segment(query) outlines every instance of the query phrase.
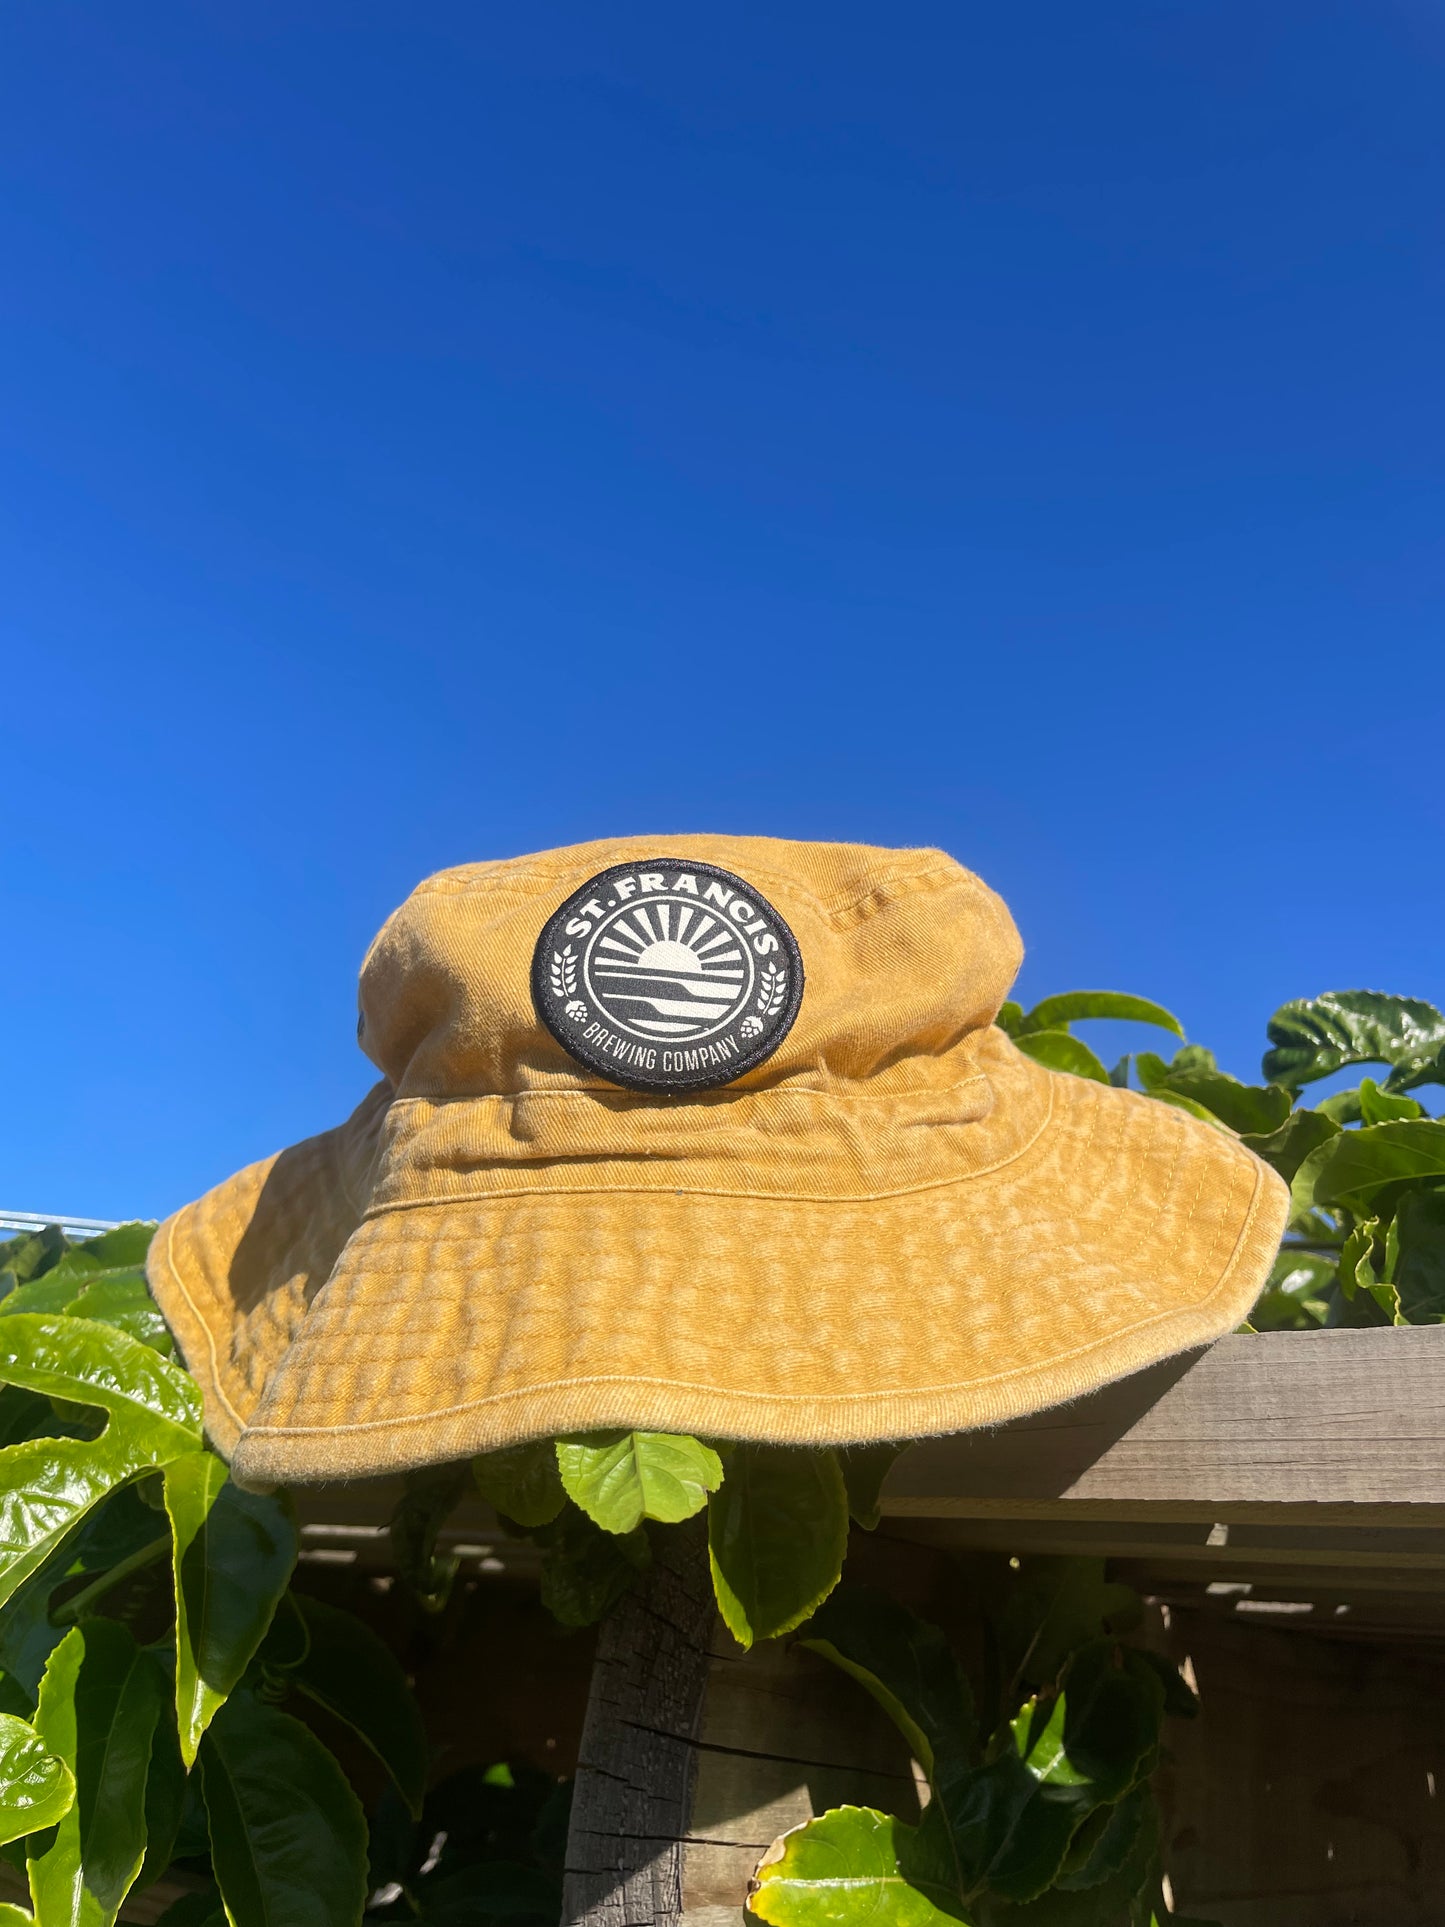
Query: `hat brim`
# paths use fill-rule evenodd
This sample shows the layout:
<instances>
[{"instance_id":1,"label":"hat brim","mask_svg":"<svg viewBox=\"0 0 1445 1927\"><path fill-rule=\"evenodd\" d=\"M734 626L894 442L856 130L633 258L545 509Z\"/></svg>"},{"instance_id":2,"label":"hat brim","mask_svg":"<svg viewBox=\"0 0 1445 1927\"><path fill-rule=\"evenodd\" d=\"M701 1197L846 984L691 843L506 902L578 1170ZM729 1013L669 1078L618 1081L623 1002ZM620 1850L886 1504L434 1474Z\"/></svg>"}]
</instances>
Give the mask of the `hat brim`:
<instances>
[{"instance_id":1,"label":"hat brim","mask_svg":"<svg viewBox=\"0 0 1445 1927\"><path fill-rule=\"evenodd\" d=\"M210 1431L244 1483L342 1480L446 1461L540 1437L618 1427L816 1445L920 1437L994 1424L1068 1399L1235 1329L1259 1294L1286 1224L1289 1192L1278 1177L1236 1141L1162 1103L1075 1077L1050 1073L1048 1122L1015 1158L989 1171L885 1197L837 1200L665 1190L541 1191L362 1215L343 1200L337 1176L358 1169L376 1135L372 1112L232 1181L161 1229L152 1257L152 1284L203 1387ZM274 1305L255 1289L271 1248ZM227 1280L246 1239L254 1248L235 1289Z\"/></svg>"}]
</instances>

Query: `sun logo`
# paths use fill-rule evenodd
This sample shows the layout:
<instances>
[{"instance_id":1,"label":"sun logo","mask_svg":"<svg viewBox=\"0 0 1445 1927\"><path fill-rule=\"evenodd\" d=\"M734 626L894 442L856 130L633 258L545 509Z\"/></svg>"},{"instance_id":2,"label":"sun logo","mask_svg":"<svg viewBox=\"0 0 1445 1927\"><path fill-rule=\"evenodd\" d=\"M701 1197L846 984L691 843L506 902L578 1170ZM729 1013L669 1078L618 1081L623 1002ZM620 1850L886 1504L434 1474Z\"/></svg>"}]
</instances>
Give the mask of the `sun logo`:
<instances>
[{"instance_id":1,"label":"sun logo","mask_svg":"<svg viewBox=\"0 0 1445 1927\"><path fill-rule=\"evenodd\" d=\"M697 1039L726 1025L752 994L754 975L752 960L735 933L714 914L691 903L662 899L630 908L604 926L586 952L583 969L597 1003L615 1023L644 1037Z\"/></svg>"},{"instance_id":2,"label":"sun logo","mask_svg":"<svg viewBox=\"0 0 1445 1927\"><path fill-rule=\"evenodd\" d=\"M729 1082L775 1051L795 1019L803 987L802 959L792 932L775 909L744 879L711 866L666 861L616 866L595 876L554 912L539 935L533 966L533 997L540 1018L575 1059L617 1082L648 1090L704 1089Z\"/></svg>"}]
</instances>

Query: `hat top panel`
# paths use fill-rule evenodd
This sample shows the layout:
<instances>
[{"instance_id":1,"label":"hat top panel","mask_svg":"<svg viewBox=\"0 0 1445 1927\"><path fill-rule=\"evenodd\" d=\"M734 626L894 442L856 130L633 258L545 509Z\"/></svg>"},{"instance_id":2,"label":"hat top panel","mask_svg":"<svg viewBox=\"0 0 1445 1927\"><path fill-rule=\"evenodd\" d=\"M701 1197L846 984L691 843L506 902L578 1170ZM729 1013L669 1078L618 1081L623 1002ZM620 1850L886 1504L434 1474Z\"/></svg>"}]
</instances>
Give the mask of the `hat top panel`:
<instances>
[{"instance_id":1,"label":"hat top panel","mask_svg":"<svg viewBox=\"0 0 1445 1927\"><path fill-rule=\"evenodd\" d=\"M571 1057L538 1020L530 976L538 937L562 904L598 873L633 862L660 865L669 888L690 862L728 871L768 899L786 921L800 949L807 986L794 1025L773 1056L740 1080L746 1089L801 1077L824 1084L870 1076L911 1056L935 1056L993 1018L1016 973L1022 950L1007 909L981 881L940 851L701 835L621 838L445 871L425 881L390 918L368 953L361 977L362 1046L402 1094L440 1099L552 1088L596 1088L605 1081Z\"/></svg>"}]
</instances>

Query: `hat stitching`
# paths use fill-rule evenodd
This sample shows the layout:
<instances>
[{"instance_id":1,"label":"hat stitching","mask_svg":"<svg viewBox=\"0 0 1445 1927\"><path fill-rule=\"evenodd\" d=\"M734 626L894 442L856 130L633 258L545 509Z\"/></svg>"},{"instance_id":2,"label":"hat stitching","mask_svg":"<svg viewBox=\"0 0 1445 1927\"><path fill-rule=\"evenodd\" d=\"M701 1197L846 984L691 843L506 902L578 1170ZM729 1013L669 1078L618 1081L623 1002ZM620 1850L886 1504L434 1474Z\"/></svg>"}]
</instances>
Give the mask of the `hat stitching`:
<instances>
[{"instance_id":1,"label":"hat stitching","mask_svg":"<svg viewBox=\"0 0 1445 1927\"><path fill-rule=\"evenodd\" d=\"M652 1386L676 1391L708 1393L716 1388L690 1381L636 1374L594 1374L491 1394L412 1416L314 1426L249 1426L249 1436L294 1437L408 1428L493 1405L538 1398L541 1394L595 1385ZM1191 1306L1159 1312L1108 1335L1050 1356L1049 1367L1113 1347L1155 1326L1188 1319L1206 1308L1225 1288L1256 1217L1263 1194L1264 1169L1255 1174L1252 1197L1229 1260L1215 1288ZM1039 1364L1033 1363L970 1379L918 1387L850 1393L829 1402L857 1404L887 1400L932 1398L951 1393L964 1392L1040 1373ZM816 1402L816 1394L756 1391L730 1386L729 1398L792 1405Z\"/></svg>"},{"instance_id":2,"label":"hat stitching","mask_svg":"<svg viewBox=\"0 0 1445 1927\"><path fill-rule=\"evenodd\" d=\"M175 1232L181 1213L168 1223L164 1261L185 1303L204 1335L210 1367L211 1389L227 1414L240 1429L244 1430L246 1422L229 1399L223 1384L214 1335L210 1326L189 1292L183 1276L173 1257L173 1245Z\"/></svg>"},{"instance_id":3,"label":"hat stitching","mask_svg":"<svg viewBox=\"0 0 1445 1927\"><path fill-rule=\"evenodd\" d=\"M995 895L981 880L946 857L943 862L930 868L901 875L895 881L911 886L886 896L876 884L845 903L825 904L791 878L769 871L749 871L771 890L807 904L827 921L841 928L855 911L869 914L920 893L932 883L941 889L952 882L991 902ZM364 953L359 974L362 978L394 923L401 918L413 898L428 895L448 896L497 894L506 888L518 872L510 872L453 882L456 872L443 872L420 883L408 899L390 913ZM564 883L574 877L584 880L593 873L589 867L574 866L563 871L538 873L545 884Z\"/></svg>"},{"instance_id":4,"label":"hat stitching","mask_svg":"<svg viewBox=\"0 0 1445 1927\"><path fill-rule=\"evenodd\" d=\"M931 886L946 887L952 883L992 898L993 894L980 880L947 857L923 869L898 873L887 882L900 886L891 890L882 880L848 898L826 902L801 886L796 878L750 865L748 878L808 905L829 921L844 919L857 910L885 908ZM557 870L511 871L453 882L456 872L443 872L419 884L411 896L489 894L516 887L515 878L525 873L544 885L564 884L574 877L584 880L595 873L590 860L586 865L573 864ZM681 868L689 859L687 852L660 852L654 860L669 861L675 856ZM526 893L525 902L543 893L539 890ZM641 855L635 861L646 862L654 859ZM404 903L393 917L406 908Z\"/></svg>"},{"instance_id":5,"label":"hat stitching","mask_svg":"<svg viewBox=\"0 0 1445 1927\"><path fill-rule=\"evenodd\" d=\"M744 1100L796 1098L843 1103L888 1103L900 1098L924 1096L947 1097L989 1077L982 1069L950 1085L937 1088L921 1084L887 1092L821 1090L782 1084L753 1089L735 1089L687 1094L688 1100L711 1099L709 1109ZM514 1103L520 1100L576 1101L601 1095L634 1101L617 1107L632 1110L644 1105L656 1105L664 1093L632 1091L600 1081L593 1084L553 1088L537 1087L517 1091L460 1093L450 1096L402 1095L391 1100L392 1106L428 1105L436 1109L451 1104L487 1102Z\"/></svg>"},{"instance_id":6,"label":"hat stitching","mask_svg":"<svg viewBox=\"0 0 1445 1927\"><path fill-rule=\"evenodd\" d=\"M729 1197L758 1195L674 1185L583 1187L529 1185L524 1193L491 1192L459 1195L436 1201L412 1200L361 1209L350 1195L338 1160L340 1187L362 1224L397 1211L445 1208L451 1205L491 1202L518 1195L573 1197L616 1193L650 1195L664 1194ZM972 1179L989 1176L1025 1155L1037 1143L1053 1117L1055 1086L1051 1078L1047 1085L1047 1106L1034 1134L1007 1157L991 1165L947 1179L894 1191L847 1197L821 1194L762 1194L763 1200L782 1202L791 1200L824 1203L853 1203L961 1186ZM224 1390L220 1363L211 1327L190 1293L171 1253L177 1216L167 1228L165 1260L183 1298L205 1336L212 1381L217 1397L232 1420L244 1428L245 1422ZM1097 1127L1099 1108L1095 1105L1079 1155L1086 1153ZM1175 1165L1182 1145L1182 1137L1176 1141Z\"/></svg>"},{"instance_id":7,"label":"hat stitching","mask_svg":"<svg viewBox=\"0 0 1445 1927\"><path fill-rule=\"evenodd\" d=\"M1220 1240L1221 1228L1218 1224L1211 1242L1190 1280L1190 1290L1194 1288L1203 1272L1212 1261ZM1198 1207L1199 1199L1203 1190L1207 1164L1201 1160L1199 1177L1194 1197L1190 1205L1186 1223L1192 1219ZM1184 1140L1182 1125L1180 1131L1180 1151ZM1177 1166L1179 1150L1176 1150L1175 1162L1170 1174Z\"/></svg>"},{"instance_id":8,"label":"hat stitching","mask_svg":"<svg viewBox=\"0 0 1445 1927\"><path fill-rule=\"evenodd\" d=\"M688 1196L751 1197L768 1202L861 1203L943 1189L994 1174L1032 1150L1052 1119L1054 1090L1050 1083L1045 1113L1028 1140L994 1162L953 1176L884 1190L842 1193L764 1192L670 1183L646 1185L550 1186L530 1182L516 1192L488 1190L462 1191L431 1199L411 1198L385 1204L370 1204L363 1214L363 1222L397 1211L447 1207L511 1197L552 1195L569 1196L673 1193ZM1081 1151L1086 1150L1093 1133L1093 1123ZM529 1169L554 1160L539 1160L525 1168ZM597 1162L617 1162L600 1158Z\"/></svg>"},{"instance_id":9,"label":"hat stitching","mask_svg":"<svg viewBox=\"0 0 1445 1927\"><path fill-rule=\"evenodd\" d=\"M1055 1083L1048 1079L1046 1109L1033 1135L1004 1159L959 1176L895 1191L845 1197L821 1194L762 1194L765 1200L852 1203L960 1186L975 1178L986 1177L1024 1156L1038 1141L1052 1119ZM345 1180L344 1161L337 1159L337 1185L362 1224L399 1210L438 1208L459 1204L489 1202L517 1195L576 1197L599 1194L590 1188L529 1185L524 1194L491 1192L459 1195L439 1201L413 1200L363 1209L352 1196ZM164 1261L185 1303L205 1337L213 1393L233 1422L244 1430L246 1422L225 1390L225 1380L213 1330L192 1296L172 1253L175 1230L182 1213L168 1224ZM738 1197L749 1193L671 1185L598 1187L604 1193ZM1079 1154L1086 1152L1096 1129L1099 1112L1096 1104ZM584 1092L555 1092L548 1095L582 1096ZM987 1074L978 1072L954 1089ZM1182 1138L1176 1142L1175 1163L1179 1155ZM393 1099L392 1103L428 1101Z\"/></svg>"}]
</instances>

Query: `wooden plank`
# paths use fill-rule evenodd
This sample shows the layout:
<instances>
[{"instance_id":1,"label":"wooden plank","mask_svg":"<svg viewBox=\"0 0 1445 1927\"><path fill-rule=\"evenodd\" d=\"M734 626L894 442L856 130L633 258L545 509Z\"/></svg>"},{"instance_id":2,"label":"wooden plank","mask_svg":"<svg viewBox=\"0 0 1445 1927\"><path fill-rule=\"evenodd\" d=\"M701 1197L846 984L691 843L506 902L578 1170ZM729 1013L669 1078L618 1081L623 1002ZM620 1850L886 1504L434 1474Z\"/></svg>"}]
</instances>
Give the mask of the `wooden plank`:
<instances>
[{"instance_id":1,"label":"wooden plank","mask_svg":"<svg viewBox=\"0 0 1445 1927\"><path fill-rule=\"evenodd\" d=\"M1120 1381L1082 1400L997 1428L918 1443L897 1463L885 1489L884 1512L895 1518L967 1517L982 1505L1024 1505L1064 1514L1096 1504L1138 1517L1161 1505L1195 1508L1201 1516L1222 1506L1445 1506L1445 1327L1235 1336Z\"/></svg>"},{"instance_id":2,"label":"wooden plank","mask_svg":"<svg viewBox=\"0 0 1445 1927\"><path fill-rule=\"evenodd\" d=\"M955 1550L992 1551L1012 1555L1088 1556L1216 1569L1210 1576L1254 1570L1324 1567L1357 1569L1363 1580L1370 1572L1435 1574L1437 1589L1445 1590L1445 1531L1438 1525L1381 1526L1376 1524L1227 1523L1053 1518L1044 1520L958 1519L908 1521L902 1528L911 1542Z\"/></svg>"}]
</instances>

